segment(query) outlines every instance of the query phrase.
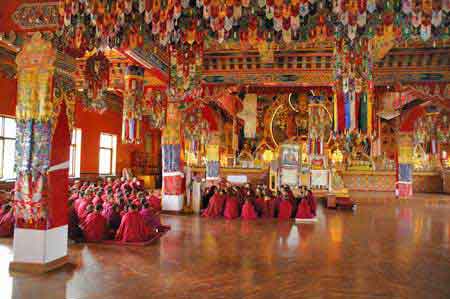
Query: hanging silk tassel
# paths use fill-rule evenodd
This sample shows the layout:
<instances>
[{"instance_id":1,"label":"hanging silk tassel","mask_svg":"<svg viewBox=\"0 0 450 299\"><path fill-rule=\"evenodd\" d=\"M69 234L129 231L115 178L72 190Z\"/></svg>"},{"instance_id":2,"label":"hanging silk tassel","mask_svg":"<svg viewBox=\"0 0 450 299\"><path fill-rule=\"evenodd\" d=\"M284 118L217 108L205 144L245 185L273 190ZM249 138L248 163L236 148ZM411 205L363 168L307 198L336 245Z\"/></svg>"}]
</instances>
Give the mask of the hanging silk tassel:
<instances>
[{"instance_id":1,"label":"hanging silk tassel","mask_svg":"<svg viewBox=\"0 0 450 299\"><path fill-rule=\"evenodd\" d=\"M363 133L364 132L367 133L367 132L368 118L367 120L368 115L367 110L368 110L367 103L367 95L364 91L360 96L359 116L359 127Z\"/></svg>"},{"instance_id":2,"label":"hanging silk tassel","mask_svg":"<svg viewBox=\"0 0 450 299\"><path fill-rule=\"evenodd\" d=\"M338 114L339 114L338 107L338 98L336 89L334 90L333 99L333 107L334 111L333 115L334 127L334 132L338 132L339 131Z\"/></svg>"},{"instance_id":3,"label":"hanging silk tassel","mask_svg":"<svg viewBox=\"0 0 450 299\"><path fill-rule=\"evenodd\" d=\"M344 93L344 97L345 113L345 129L350 129L351 127L351 105L349 95L349 93Z\"/></svg>"},{"instance_id":4,"label":"hanging silk tassel","mask_svg":"<svg viewBox=\"0 0 450 299\"><path fill-rule=\"evenodd\" d=\"M373 109L372 105L373 89L373 85L372 81L369 81L368 84L367 92L366 96L367 96L366 100L367 104L367 133L370 135L372 135L373 125L372 126L373 117L373 113L372 109Z\"/></svg>"}]
</instances>

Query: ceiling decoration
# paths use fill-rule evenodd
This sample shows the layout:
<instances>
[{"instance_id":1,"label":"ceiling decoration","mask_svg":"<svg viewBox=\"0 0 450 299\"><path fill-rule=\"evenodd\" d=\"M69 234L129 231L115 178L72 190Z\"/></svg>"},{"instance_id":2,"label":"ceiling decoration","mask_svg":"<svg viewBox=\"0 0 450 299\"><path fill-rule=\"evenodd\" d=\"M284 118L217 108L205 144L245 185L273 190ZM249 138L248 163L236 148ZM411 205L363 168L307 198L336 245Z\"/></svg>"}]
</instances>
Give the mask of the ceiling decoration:
<instances>
[{"instance_id":1,"label":"ceiling decoration","mask_svg":"<svg viewBox=\"0 0 450 299\"><path fill-rule=\"evenodd\" d=\"M361 37L372 38L390 31L396 39L420 39L425 40L448 39L450 3L446 0L439 1L423 0L389 0L385 1L369 0L294 0L290 1L276 0L229 0L225 1L213 0L170 0L166 1L152 0L65 0L60 10L63 33L69 42L74 42L77 47L88 48L107 46L114 47L132 47L143 44L144 40L158 40L162 45L175 44L187 44L233 41L239 41L242 47L263 41L289 44L296 41L323 40L345 37L353 41Z\"/></svg>"},{"instance_id":2,"label":"ceiling decoration","mask_svg":"<svg viewBox=\"0 0 450 299\"><path fill-rule=\"evenodd\" d=\"M38 29L56 27L60 18L58 10L58 2L49 2L45 3L25 3L19 6L15 11L12 16L13 21L22 29L26 30L33 29Z\"/></svg>"}]
</instances>

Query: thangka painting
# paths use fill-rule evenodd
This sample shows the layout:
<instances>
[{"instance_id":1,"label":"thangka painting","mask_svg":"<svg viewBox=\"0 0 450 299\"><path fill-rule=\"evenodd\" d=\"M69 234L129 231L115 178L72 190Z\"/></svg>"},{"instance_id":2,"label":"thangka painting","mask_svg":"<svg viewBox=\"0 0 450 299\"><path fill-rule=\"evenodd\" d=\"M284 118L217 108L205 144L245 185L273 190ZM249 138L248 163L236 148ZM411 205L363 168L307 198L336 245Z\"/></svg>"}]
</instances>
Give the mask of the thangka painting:
<instances>
[{"instance_id":1,"label":"thangka painting","mask_svg":"<svg viewBox=\"0 0 450 299\"><path fill-rule=\"evenodd\" d=\"M166 122L166 102L167 98L165 92L166 91L148 89L145 94L143 109L143 115L147 120L149 124L152 128L160 129L164 127Z\"/></svg>"}]
</instances>

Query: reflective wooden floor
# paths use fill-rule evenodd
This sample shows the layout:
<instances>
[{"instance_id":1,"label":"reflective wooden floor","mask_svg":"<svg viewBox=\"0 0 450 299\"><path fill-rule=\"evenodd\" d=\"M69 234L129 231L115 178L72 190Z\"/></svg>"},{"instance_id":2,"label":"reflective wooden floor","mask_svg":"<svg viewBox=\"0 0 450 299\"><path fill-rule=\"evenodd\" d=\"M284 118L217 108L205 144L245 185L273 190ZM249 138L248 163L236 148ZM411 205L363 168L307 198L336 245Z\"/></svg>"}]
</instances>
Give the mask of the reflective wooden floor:
<instances>
[{"instance_id":1,"label":"reflective wooden floor","mask_svg":"<svg viewBox=\"0 0 450 299\"><path fill-rule=\"evenodd\" d=\"M438 195L420 195L410 200L396 200L385 194L361 194L356 194L358 205L356 212L319 209L319 223L295 225L291 222L279 222L275 220L261 220L249 222L201 219L193 216L164 216L164 221L172 226L172 230L158 243L150 247L140 248L109 247L102 245L74 245L70 247L71 265L62 270L42 276L9 276L8 264L12 256L10 240L0 240L0 299L21 298L25 299L94 298L104 299L123 298L302 298L450 298L450 196Z\"/></svg>"}]
</instances>

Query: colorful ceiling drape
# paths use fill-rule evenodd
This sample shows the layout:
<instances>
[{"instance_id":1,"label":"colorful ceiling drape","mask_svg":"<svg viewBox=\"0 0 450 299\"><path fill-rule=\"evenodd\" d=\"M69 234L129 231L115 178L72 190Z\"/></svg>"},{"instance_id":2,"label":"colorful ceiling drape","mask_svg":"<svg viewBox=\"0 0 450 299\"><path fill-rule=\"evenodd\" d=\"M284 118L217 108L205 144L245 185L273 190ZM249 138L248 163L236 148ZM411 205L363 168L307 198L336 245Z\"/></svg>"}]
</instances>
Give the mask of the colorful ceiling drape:
<instances>
[{"instance_id":1,"label":"colorful ceiling drape","mask_svg":"<svg viewBox=\"0 0 450 299\"><path fill-rule=\"evenodd\" d=\"M372 38L387 31L393 31L397 39L419 38L423 40L447 39L449 35L449 20L450 4L448 0L437 1L425 0L294 0L290 1L276 0L222 0L169 0L165 1L153 0L64 0L60 8L60 25L68 43L73 43L78 48L90 49L105 46L127 48L142 45L145 40L158 40L162 45L203 43L203 39L221 42L228 40L238 40L242 43L256 43L261 40L289 43L295 41L303 41L316 38L332 38L333 32L340 32L352 40L362 36Z\"/></svg>"}]
</instances>

